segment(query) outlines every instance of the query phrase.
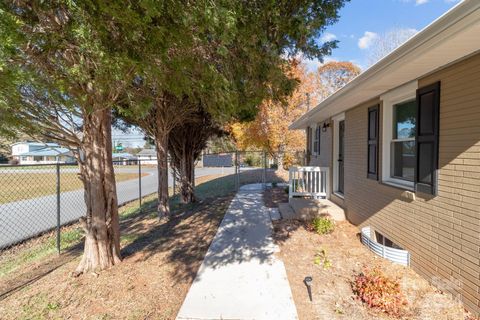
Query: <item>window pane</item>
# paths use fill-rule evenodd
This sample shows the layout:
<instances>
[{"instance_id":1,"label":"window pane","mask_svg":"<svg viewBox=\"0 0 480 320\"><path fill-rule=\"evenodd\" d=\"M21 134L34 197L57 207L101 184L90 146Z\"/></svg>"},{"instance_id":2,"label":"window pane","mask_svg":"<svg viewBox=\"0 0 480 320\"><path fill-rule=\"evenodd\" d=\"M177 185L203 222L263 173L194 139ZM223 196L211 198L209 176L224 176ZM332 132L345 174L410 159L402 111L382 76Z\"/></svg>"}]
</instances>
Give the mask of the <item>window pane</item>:
<instances>
[{"instance_id":1,"label":"window pane","mask_svg":"<svg viewBox=\"0 0 480 320\"><path fill-rule=\"evenodd\" d=\"M392 142L392 177L398 178L410 181L414 181L415 163L415 141L405 141L401 142Z\"/></svg>"},{"instance_id":2,"label":"window pane","mask_svg":"<svg viewBox=\"0 0 480 320\"><path fill-rule=\"evenodd\" d=\"M393 137L395 139L415 138L416 114L416 104L414 100L409 102L402 103L393 106L393 114L394 120L393 126L394 130Z\"/></svg>"}]
</instances>

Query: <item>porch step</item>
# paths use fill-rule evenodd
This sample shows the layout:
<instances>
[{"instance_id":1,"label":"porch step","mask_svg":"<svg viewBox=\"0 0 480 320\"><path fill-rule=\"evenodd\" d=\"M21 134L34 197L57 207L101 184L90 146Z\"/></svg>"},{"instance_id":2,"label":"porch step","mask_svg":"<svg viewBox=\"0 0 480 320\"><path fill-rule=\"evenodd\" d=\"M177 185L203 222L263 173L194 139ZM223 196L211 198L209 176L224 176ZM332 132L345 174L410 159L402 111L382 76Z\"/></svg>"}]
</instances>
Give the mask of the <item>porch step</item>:
<instances>
[{"instance_id":1,"label":"porch step","mask_svg":"<svg viewBox=\"0 0 480 320\"><path fill-rule=\"evenodd\" d=\"M294 198L290 198L288 204L283 204L279 205L279 209L281 213L283 219L289 219L310 220L315 217L327 214L335 221L341 221L345 220L345 213L343 209L334 203L329 200L325 199L316 199Z\"/></svg>"}]
</instances>

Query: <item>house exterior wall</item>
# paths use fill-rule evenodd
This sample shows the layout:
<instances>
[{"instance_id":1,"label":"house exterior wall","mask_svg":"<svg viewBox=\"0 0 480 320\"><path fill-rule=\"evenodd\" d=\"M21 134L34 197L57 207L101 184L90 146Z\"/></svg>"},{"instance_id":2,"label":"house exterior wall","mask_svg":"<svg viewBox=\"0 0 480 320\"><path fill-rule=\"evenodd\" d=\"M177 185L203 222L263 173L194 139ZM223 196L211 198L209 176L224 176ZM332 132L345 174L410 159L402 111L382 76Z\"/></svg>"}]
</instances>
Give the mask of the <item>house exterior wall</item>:
<instances>
[{"instance_id":1,"label":"house exterior wall","mask_svg":"<svg viewBox=\"0 0 480 320\"><path fill-rule=\"evenodd\" d=\"M438 196L416 193L416 200L409 200L405 195L405 190L386 185L366 178L367 158L367 108L382 102L378 100L370 101L346 112L345 153L345 196L344 205L348 218L351 222L360 226L371 226L399 245L411 252L411 265L413 269L435 284L455 295L460 294L462 300L468 309L480 314L480 59L480 55L476 55L419 80L419 88L441 80L439 169ZM379 151L380 171L382 167L382 150Z\"/></svg>"},{"instance_id":2,"label":"house exterior wall","mask_svg":"<svg viewBox=\"0 0 480 320\"><path fill-rule=\"evenodd\" d=\"M141 163L142 164L156 165L157 164L157 160L156 156L155 156L137 155L137 158Z\"/></svg>"},{"instance_id":3,"label":"house exterior wall","mask_svg":"<svg viewBox=\"0 0 480 320\"><path fill-rule=\"evenodd\" d=\"M32 156L15 156L13 158L18 160L20 165L42 164L56 164L57 160L55 156L39 156L43 159L42 160L36 161L34 157ZM73 163L75 162L75 158L67 156L60 156L58 160L58 163Z\"/></svg>"},{"instance_id":4,"label":"house exterior wall","mask_svg":"<svg viewBox=\"0 0 480 320\"><path fill-rule=\"evenodd\" d=\"M345 186L344 199L331 198L344 207L348 220L360 227L370 226L411 253L411 267L443 291L447 291L460 298L468 309L480 315L480 53L418 80L418 88L441 81L439 163L438 196L416 193L416 200L410 200L406 190L381 183L382 171L382 121L380 121L379 172L380 181L367 179L367 156L368 108L380 104L380 119L382 119L382 102L379 97L345 112ZM320 145L326 157L330 157L330 168L332 161L332 143L324 144ZM321 165L325 163L312 158L310 165Z\"/></svg>"}]
</instances>

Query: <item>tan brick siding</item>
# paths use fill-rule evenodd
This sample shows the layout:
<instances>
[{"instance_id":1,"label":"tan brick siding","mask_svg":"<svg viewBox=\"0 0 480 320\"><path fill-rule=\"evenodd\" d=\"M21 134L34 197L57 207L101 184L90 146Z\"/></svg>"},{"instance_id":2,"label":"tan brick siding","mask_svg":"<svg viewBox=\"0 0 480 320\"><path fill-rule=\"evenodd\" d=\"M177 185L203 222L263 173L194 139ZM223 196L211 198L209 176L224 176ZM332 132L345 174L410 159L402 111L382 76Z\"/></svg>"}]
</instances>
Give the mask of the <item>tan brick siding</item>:
<instances>
[{"instance_id":1,"label":"tan brick siding","mask_svg":"<svg viewBox=\"0 0 480 320\"><path fill-rule=\"evenodd\" d=\"M419 80L419 88L441 80L439 176L439 193L437 197L417 193L415 202L401 196L405 191L366 178L367 162L367 109L381 101L375 100L345 112L345 199L344 204L348 219L359 226L370 225L398 244L412 253L412 268L434 283L445 283L443 289L456 295L460 294L466 307L480 315L480 55L476 55Z\"/></svg>"}]
</instances>

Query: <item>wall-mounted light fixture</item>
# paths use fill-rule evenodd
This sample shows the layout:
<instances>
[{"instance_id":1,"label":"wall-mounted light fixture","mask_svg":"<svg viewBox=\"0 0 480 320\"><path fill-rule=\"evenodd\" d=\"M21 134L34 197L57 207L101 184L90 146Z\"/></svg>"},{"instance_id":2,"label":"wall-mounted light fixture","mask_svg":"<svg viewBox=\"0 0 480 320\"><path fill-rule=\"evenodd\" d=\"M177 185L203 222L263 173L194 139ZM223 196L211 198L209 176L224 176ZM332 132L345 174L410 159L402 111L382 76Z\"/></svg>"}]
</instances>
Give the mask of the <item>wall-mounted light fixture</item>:
<instances>
[{"instance_id":1,"label":"wall-mounted light fixture","mask_svg":"<svg viewBox=\"0 0 480 320\"><path fill-rule=\"evenodd\" d=\"M330 123L324 122L322 128L322 132L326 132L328 127L330 127Z\"/></svg>"}]
</instances>

